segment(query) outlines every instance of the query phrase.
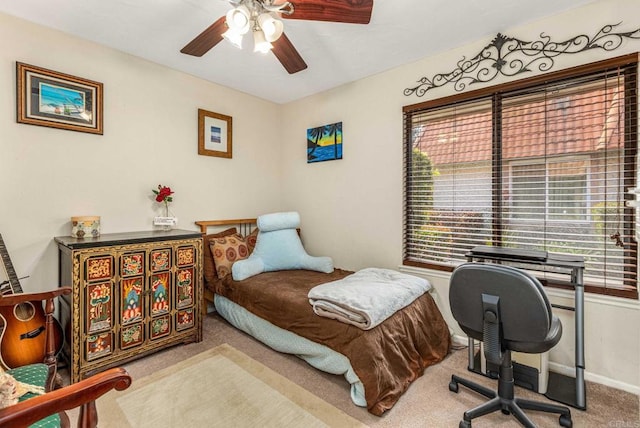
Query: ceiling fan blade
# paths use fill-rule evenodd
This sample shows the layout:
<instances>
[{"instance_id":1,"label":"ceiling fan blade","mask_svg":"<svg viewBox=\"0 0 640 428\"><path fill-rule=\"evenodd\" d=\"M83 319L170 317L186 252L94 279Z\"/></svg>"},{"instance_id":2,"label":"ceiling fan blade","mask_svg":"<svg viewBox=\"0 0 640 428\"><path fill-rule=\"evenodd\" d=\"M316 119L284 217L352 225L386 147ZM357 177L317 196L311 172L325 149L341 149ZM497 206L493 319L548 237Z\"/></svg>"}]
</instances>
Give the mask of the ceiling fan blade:
<instances>
[{"instance_id":1,"label":"ceiling fan blade","mask_svg":"<svg viewBox=\"0 0 640 428\"><path fill-rule=\"evenodd\" d=\"M362 24L367 24L370 22L373 5L373 0L290 0L294 7L294 11L292 15L282 14L282 18L293 19L323 21Z\"/></svg>"},{"instance_id":2,"label":"ceiling fan blade","mask_svg":"<svg viewBox=\"0 0 640 428\"><path fill-rule=\"evenodd\" d=\"M288 72L290 74L294 74L307 68L307 65L286 35L282 34L275 42L272 42L273 47L272 51L277 58Z\"/></svg>"},{"instance_id":3,"label":"ceiling fan blade","mask_svg":"<svg viewBox=\"0 0 640 428\"><path fill-rule=\"evenodd\" d=\"M216 45L223 39L222 34L227 30L226 17L222 16L210 26L180 50L182 53L199 57L202 56Z\"/></svg>"}]
</instances>

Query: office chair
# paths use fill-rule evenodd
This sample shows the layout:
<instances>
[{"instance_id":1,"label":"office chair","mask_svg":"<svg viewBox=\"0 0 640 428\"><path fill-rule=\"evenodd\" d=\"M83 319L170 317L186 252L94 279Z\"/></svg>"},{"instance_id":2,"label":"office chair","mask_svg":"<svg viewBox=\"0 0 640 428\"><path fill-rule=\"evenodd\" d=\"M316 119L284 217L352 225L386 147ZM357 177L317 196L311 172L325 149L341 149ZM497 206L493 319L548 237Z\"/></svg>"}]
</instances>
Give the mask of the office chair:
<instances>
[{"instance_id":1,"label":"office chair","mask_svg":"<svg viewBox=\"0 0 640 428\"><path fill-rule=\"evenodd\" d=\"M551 308L542 286L536 278L521 270L497 264L466 263L457 267L451 275L449 297L452 314L464 332L470 337L484 342L484 352L487 362L499 365L498 392L452 374L449 386L450 391L458 393L458 383L491 399L464 413L459 428L470 428L472 419L500 410L505 414L512 414L524 427L536 427L522 409L559 413L559 424L564 427L572 427L570 410L566 407L514 397L514 383L511 350L526 353L544 353L557 344L562 334L562 326L559 319L552 314Z\"/></svg>"}]
</instances>

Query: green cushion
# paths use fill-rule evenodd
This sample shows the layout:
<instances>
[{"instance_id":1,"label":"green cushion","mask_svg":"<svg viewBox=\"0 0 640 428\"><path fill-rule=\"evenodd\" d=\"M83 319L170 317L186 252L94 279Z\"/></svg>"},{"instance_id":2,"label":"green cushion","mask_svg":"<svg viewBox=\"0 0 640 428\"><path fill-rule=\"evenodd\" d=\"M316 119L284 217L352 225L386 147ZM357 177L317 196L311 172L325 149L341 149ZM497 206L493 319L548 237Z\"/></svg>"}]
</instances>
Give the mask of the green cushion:
<instances>
[{"instance_id":1,"label":"green cushion","mask_svg":"<svg viewBox=\"0 0 640 428\"><path fill-rule=\"evenodd\" d=\"M48 374L48 367L44 364L33 364L29 365L7 370L7 373L13 376L17 381L36 386L45 387ZM32 393L27 393L18 400L23 401L36 395Z\"/></svg>"},{"instance_id":2,"label":"green cushion","mask_svg":"<svg viewBox=\"0 0 640 428\"><path fill-rule=\"evenodd\" d=\"M29 428L60 428L61 424L60 417L58 413L56 413L38 421L30 426Z\"/></svg>"},{"instance_id":3,"label":"green cushion","mask_svg":"<svg viewBox=\"0 0 640 428\"><path fill-rule=\"evenodd\" d=\"M45 387L48 375L48 367L44 364L34 364L7 370L7 373L11 374L16 380L24 383L37 386ZM47 428L60 427L60 416L56 413L45 418L37 422L30 426L32 428ZM19 401L23 401L35 396L33 393L28 393L20 397Z\"/></svg>"}]
</instances>

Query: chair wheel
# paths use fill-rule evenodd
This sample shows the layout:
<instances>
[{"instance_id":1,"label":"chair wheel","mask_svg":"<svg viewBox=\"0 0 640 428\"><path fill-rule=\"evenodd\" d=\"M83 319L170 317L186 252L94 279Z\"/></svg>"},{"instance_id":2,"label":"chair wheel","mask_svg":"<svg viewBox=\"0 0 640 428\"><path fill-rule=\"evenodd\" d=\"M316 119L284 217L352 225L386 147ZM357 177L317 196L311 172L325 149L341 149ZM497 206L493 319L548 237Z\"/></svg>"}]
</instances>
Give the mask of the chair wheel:
<instances>
[{"instance_id":1,"label":"chair wheel","mask_svg":"<svg viewBox=\"0 0 640 428\"><path fill-rule=\"evenodd\" d=\"M562 427L571 428L572 428L573 424L572 425L572 420L570 415L560 415L559 419L559 423Z\"/></svg>"},{"instance_id":2,"label":"chair wheel","mask_svg":"<svg viewBox=\"0 0 640 428\"><path fill-rule=\"evenodd\" d=\"M449 389L451 392L458 393L459 387L458 388L458 383L454 381L451 381L449 384Z\"/></svg>"},{"instance_id":3,"label":"chair wheel","mask_svg":"<svg viewBox=\"0 0 640 428\"><path fill-rule=\"evenodd\" d=\"M469 421L461 420L459 424L459 428L471 428L471 422Z\"/></svg>"},{"instance_id":4,"label":"chair wheel","mask_svg":"<svg viewBox=\"0 0 640 428\"><path fill-rule=\"evenodd\" d=\"M505 415L509 415L511 414L509 410L503 409L501 409L501 412Z\"/></svg>"}]
</instances>

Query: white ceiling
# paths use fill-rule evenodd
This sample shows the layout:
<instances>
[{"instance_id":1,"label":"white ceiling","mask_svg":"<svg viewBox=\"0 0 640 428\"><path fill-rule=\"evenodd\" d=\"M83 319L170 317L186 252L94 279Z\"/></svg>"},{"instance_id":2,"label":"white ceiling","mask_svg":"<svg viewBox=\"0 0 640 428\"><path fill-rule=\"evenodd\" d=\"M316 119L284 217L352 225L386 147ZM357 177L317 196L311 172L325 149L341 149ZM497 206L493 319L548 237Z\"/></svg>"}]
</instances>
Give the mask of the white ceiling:
<instances>
[{"instance_id":1,"label":"white ceiling","mask_svg":"<svg viewBox=\"0 0 640 428\"><path fill-rule=\"evenodd\" d=\"M0 11L80 37L277 103L284 103L298 99L484 38L489 42L495 34L517 25L588 3L592 0L375 0L370 25L285 20L285 32L308 65L308 69L290 76L273 55L253 53L252 41L245 35L244 50L237 49L224 40L201 58L180 54L181 48L231 8L225 0L0 0Z\"/></svg>"}]
</instances>

